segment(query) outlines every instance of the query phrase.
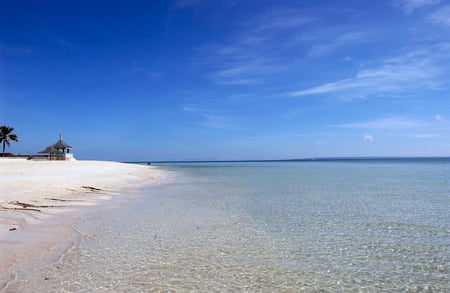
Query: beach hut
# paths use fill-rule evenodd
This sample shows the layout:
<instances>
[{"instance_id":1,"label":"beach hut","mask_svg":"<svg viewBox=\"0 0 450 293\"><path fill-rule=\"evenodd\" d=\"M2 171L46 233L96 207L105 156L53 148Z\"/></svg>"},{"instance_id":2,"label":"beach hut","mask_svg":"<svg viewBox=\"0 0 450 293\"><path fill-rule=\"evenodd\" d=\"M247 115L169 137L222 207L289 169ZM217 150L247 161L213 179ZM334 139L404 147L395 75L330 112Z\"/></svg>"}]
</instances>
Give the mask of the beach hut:
<instances>
[{"instance_id":1,"label":"beach hut","mask_svg":"<svg viewBox=\"0 0 450 293\"><path fill-rule=\"evenodd\" d=\"M62 140L62 132L60 132L60 137L58 141L54 144L52 145L56 150L61 152L64 153L70 153L70 149L73 149L73 147L72 147L66 143Z\"/></svg>"},{"instance_id":2,"label":"beach hut","mask_svg":"<svg viewBox=\"0 0 450 293\"><path fill-rule=\"evenodd\" d=\"M44 154L48 154L49 161L50 160L70 160L74 159L73 155L69 151L74 148L62 140L62 132L60 132L60 137L58 141L52 145L51 145L47 147L43 150L38 153Z\"/></svg>"}]
</instances>

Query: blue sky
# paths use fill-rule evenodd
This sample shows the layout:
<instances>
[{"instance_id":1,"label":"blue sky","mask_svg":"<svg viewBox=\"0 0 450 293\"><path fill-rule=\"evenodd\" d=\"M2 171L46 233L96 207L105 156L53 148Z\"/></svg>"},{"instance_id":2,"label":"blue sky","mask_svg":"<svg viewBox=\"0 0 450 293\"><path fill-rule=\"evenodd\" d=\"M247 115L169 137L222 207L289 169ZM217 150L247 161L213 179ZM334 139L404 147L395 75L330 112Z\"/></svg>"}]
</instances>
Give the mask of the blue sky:
<instances>
[{"instance_id":1,"label":"blue sky","mask_svg":"<svg viewBox=\"0 0 450 293\"><path fill-rule=\"evenodd\" d=\"M229 0L127 1L0 1L0 124L14 127L21 143L11 143L11 151L17 153L37 152L57 140L61 128L65 141L74 146L75 156L80 159L132 160L192 160L279 159L338 156L450 156L450 2L442 0L245 1Z\"/></svg>"}]
</instances>

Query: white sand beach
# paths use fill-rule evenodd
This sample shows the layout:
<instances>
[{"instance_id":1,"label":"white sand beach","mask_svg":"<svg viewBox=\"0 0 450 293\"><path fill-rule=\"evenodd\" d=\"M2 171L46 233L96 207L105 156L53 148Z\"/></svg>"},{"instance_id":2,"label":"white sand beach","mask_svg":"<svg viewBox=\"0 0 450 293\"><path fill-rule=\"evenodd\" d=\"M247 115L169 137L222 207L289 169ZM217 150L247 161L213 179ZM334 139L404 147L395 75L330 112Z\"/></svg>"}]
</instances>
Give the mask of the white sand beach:
<instances>
[{"instance_id":1,"label":"white sand beach","mask_svg":"<svg viewBox=\"0 0 450 293\"><path fill-rule=\"evenodd\" d=\"M79 211L85 206L95 204L112 198L115 194L122 193L130 194L132 189L144 185L156 183L163 177L163 173L150 166L98 161L37 161L22 159L0 158L0 290L5 287L8 279L14 278L11 268L18 265L31 261L34 257L50 250L55 243L64 239L70 231L64 231L63 223L66 215L71 211Z\"/></svg>"}]
</instances>

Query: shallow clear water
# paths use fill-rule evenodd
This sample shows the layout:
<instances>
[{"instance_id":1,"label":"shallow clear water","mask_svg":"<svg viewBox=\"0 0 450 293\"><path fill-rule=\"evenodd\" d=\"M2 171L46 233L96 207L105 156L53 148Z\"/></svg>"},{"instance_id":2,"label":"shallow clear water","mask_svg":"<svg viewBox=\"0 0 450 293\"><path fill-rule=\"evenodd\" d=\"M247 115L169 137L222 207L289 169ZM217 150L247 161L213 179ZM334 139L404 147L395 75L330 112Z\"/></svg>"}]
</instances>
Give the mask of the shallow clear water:
<instances>
[{"instance_id":1,"label":"shallow clear water","mask_svg":"<svg viewBox=\"0 0 450 293\"><path fill-rule=\"evenodd\" d=\"M121 199L119 208L105 209L82 220L78 225L83 235L80 241L57 262L45 269L40 269L17 281L17 286L23 292L80 292L103 291L113 292L182 291L320 291L450 291L450 160L401 161L376 161L217 163L162 165L163 169L173 172L174 182L142 190L142 196Z\"/></svg>"}]
</instances>

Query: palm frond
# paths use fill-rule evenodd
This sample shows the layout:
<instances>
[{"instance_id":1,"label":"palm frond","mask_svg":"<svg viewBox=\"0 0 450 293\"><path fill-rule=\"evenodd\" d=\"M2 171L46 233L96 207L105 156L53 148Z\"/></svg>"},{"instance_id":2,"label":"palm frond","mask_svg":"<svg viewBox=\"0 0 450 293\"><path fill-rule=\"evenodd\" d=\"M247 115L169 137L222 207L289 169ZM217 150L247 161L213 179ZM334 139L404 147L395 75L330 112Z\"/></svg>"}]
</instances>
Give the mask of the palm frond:
<instances>
[{"instance_id":1,"label":"palm frond","mask_svg":"<svg viewBox=\"0 0 450 293\"><path fill-rule=\"evenodd\" d=\"M3 145L3 154L5 151L5 146L10 146L10 142L13 141L18 142L18 137L17 135L12 133L14 130L14 129L15 128L4 125L2 126L0 126L0 143L4 144Z\"/></svg>"},{"instance_id":2,"label":"palm frond","mask_svg":"<svg viewBox=\"0 0 450 293\"><path fill-rule=\"evenodd\" d=\"M16 134L12 134L9 136L10 140L17 142L18 142L18 136Z\"/></svg>"}]
</instances>

